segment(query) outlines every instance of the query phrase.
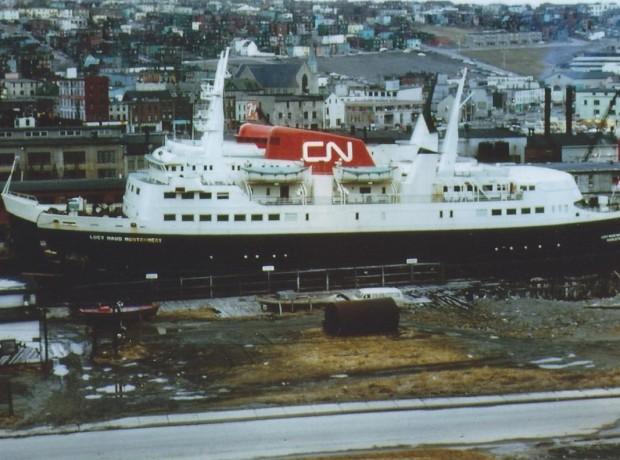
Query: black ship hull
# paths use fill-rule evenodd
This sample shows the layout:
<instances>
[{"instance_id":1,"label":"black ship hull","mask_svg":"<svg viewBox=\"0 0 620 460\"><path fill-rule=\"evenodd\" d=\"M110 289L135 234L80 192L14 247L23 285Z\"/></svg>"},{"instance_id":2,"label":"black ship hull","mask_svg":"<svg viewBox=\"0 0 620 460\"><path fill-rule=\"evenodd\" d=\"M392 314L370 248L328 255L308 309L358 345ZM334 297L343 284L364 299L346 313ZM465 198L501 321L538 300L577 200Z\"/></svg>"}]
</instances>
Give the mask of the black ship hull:
<instances>
[{"instance_id":1,"label":"black ship hull","mask_svg":"<svg viewBox=\"0 0 620 460\"><path fill-rule=\"evenodd\" d=\"M60 260L77 262L84 266L135 272L225 274L259 272L270 266L279 271L285 270L411 263L414 259L420 262L439 262L444 264L470 268L491 267L491 271L512 269L529 270L532 275L543 268L565 272L587 267L606 268L615 264L620 248L620 219L556 226L521 228L419 232L388 232L331 234L226 236L200 235L191 236L106 234L76 231L40 230L32 223L14 218L12 222L12 235L16 252L23 254L22 262L35 261L45 252Z\"/></svg>"}]
</instances>

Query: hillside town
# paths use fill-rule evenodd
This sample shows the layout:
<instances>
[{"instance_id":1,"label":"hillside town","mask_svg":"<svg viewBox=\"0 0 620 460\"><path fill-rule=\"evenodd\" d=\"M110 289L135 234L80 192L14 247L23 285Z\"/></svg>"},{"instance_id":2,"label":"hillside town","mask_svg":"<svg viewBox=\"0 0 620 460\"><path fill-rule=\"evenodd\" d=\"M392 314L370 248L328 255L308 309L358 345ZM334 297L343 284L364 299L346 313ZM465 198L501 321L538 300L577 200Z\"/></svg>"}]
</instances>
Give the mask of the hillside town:
<instances>
[{"instance_id":1,"label":"hillside town","mask_svg":"<svg viewBox=\"0 0 620 460\"><path fill-rule=\"evenodd\" d=\"M378 143L407 138L427 100L440 133L456 88L455 77L460 67L471 66L460 153L486 161L549 162L617 161L615 93L620 86L620 57L614 46L620 12L614 3L530 6L456 5L445 2L330 2L320 3L283 1L257 2L125 2L119 1L71 2L3 1L0 11L0 72L3 76L0 103L0 177L6 178L16 154L21 179L118 178L142 166L142 156L161 142L163 136L198 137L193 117L200 108L200 83L213 77L213 58L226 47L231 49L230 77L226 80L225 111L227 133L233 136L241 124L249 122L346 132ZM555 52L554 47L566 44L576 53L534 75L525 66L519 73L502 68L502 58L492 67L466 53L502 51L505 65L507 48ZM373 63L362 76L356 70L364 60ZM545 93L550 102L545 117Z\"/></svg>"}]
</instances>

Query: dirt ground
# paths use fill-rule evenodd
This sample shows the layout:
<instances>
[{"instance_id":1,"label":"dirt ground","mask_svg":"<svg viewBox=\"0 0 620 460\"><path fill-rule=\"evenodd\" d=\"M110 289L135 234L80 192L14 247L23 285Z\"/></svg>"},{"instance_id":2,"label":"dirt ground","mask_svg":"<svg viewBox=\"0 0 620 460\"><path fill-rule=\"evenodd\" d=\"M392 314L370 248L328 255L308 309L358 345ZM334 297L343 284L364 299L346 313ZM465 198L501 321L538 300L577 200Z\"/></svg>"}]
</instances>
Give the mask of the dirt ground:
<instances>
[{"instance_id":1,"label":"dirt ground","mask_svg":"<svg viewBox=\"0 0 620 460\"><path fill-rule=\"evenodd\" d=\"M571 301L536 298L532 293L496 284L471 296L471 283L459 282L438 286L412 287L406 291L410 302L400 310L400 325L396 334L353 337L330 337L322 331L323 311L279 315L262 313L259 306L252 307L252 299L220 299L177 309L164 309L153 321L128 328L116 354L109 337L102 337L97 353L93 357L89 330L82 324L61 317L50 321L50 341L68 344L69 353L53 364L67 366L67 375L36 370L11 372L15 399L15 418L6 417L6 406L0 405L0 427L7 428L46 424L59 425L141 415L288 404L459 395L472 395L566 389L620 386L620 361L617 354L620 333L620 297ZM485 459L486 452L415 451L407 455L376 458ZM243 311L242 316L230 317L230 311Z\"/></svg>"}]
</instances>

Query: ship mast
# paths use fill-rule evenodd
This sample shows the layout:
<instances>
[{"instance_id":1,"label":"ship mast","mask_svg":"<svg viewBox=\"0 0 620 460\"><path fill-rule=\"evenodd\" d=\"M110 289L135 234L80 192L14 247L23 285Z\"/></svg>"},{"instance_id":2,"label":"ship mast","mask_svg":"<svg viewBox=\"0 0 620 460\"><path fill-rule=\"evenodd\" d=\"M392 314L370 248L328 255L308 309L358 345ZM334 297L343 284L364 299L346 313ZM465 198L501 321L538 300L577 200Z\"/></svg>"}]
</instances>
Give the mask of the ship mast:
<instances>
[{"instance_id":1,"label":"ship mast","mask_svg":"<svg viewBox=\"0 0 620 460\"><path fill-rule=\"evenodd\" d=\"M225 77L226 77L229 47L220 55L214 80L212 84L207 83L202 85L201 99L209 101L209 105L200 118L201 123L200 129L203 133L201 143L205 151L210 155L221 155L223 141L224 123L223 102Z\"/></svg>"},{"instance_id":2,"label":"ship mast","mask_svg":"<svg viewBox=\"0 0 620 460\"><path fill-rule=\"evenodd\" d=\"M438 175L443 176L454 175L454 168L457 156L458 138L458 133L460 116L461 102L465 80L468 69L464 68L463 75L459 82L457 92L451 108L449 120L442 146L440 161L438 167Z\"/></svg>"}]
</instances>

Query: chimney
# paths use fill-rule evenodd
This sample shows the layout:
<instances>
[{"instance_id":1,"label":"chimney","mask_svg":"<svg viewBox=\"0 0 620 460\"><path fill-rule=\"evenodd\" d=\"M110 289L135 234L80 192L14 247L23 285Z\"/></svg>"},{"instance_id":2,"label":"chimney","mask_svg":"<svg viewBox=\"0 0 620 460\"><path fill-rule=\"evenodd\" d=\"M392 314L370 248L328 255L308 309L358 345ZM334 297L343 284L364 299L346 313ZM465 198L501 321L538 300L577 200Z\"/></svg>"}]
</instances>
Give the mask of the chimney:
<instances>
[{"instance_id":1,"label":"chimney","mask_svg":"<svg viewBox=\"0 0 620 460\"><path fill-rule=\"evenodd\" d=\"M573 105L575 93L575 87L569 85L566 88L566 98L565 103L566 105L565 112L566 134L572 135L573 108Z\"/></svg>"},{"instance_id":2,"label":"chimney","mask_svg":"<svg viewBox=\"0 0 620 460\"><path fill-rule=\"evenodd\" d=\"M550 136L550 126L551 104L551 87L545 87L544 111L544 134L546 137Z\"/></svg>"}]
</instances>

